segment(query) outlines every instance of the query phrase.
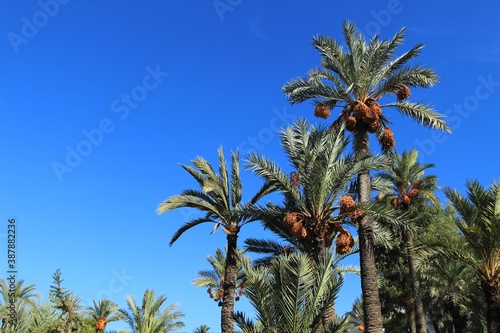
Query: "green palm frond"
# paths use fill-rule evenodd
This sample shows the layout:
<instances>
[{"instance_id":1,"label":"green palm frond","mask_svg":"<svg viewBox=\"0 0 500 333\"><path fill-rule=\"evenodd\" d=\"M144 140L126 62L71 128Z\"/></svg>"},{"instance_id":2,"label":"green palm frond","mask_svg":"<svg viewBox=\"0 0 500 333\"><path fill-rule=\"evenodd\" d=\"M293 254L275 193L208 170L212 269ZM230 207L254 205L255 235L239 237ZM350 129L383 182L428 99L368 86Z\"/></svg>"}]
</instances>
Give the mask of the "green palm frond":
<instances>
[{"instance_id":1,"label":"green palm frond","mask_svg":"<svg viewBox=\"0 0 500 333\"><path fill-rule=\"evenodd\" d=\"M245 285L250 302L255 309L258 320L258 326L241 313L237 313L237 321L243 330L248 329L248 332L277 332L290 333L315 332L321 322L322 315L337 293L340 285L340 279L331 271L333 256L327 256L318 266L307 254L292 254L286 257L282 256L273 260L269 267L248 267ZM332 328L338 326L332 326L331 332L340 332L341 328ZM345 322L340 320L337 325Z\"/></svg>"},{"instance_id":2,"label":"green palm frond","mask_svg":"<svg viewBox=\"0 0 500 333\"><path fill-rule=\"evenodd\" d=\"M337 41L329 37L320 35L313 37L312 44L321 56L320 62L321 66L310 70L305 77L299 77L291 80L284 85L282 91L292 105L310 100L316 105L326 105L332 110L338 105L342 110L333 122L343 128L347 115L352 112L352 107L359 101L364 102L369 98L377 100L386 96L395 94L397 90L407 87L420 87L427 88L436 84L439 79L433 68L416 65L412 65L411 61L418 57L422 52L423 44L418 44L397 56L396 52L404 41L405 29L401 29L390 40L381 40L377 34L368 41L357 30L354 24L348 20L342 23L345 47L341 46ZM392 108L416 120L420 123L432 128L444 131L451 131L442 116L436 112L429 106L421 103L403 102L385 104L381 102L381 109ZM387 126L388 118L382 115L380 119L382 129Z\"/></svg>"},{"instance_id":3,"label":"green palm frond","mask_svg":"<svg viewBox=\"0 0 500 333\"><path fill-rule=\"evenodd\" d=\"M395 108L404 115L408 116L416 120L421 124L431 128L446 132L451 133L451 130L444 120L443 121L444 116L436 112L430 105L426 104L410 102L404 101L405 102L390 103L383 105L384 107Z\"/></svg>"},{"instance_id":4,"label":"green palm frond","mask_svg":"<svg viewBox=\"0 0 500 333\"><path fill-rule=\"evenodd\" d=\"M198 218L187 222L180 228L175 232L170 241L169 245L172 246L175 241L186 231L192 228L193 227L203 223L208 223L208 222L212 223L216 223L213 219L209 218L201 217L203 218Z\"/></svg>"},{"instance_id":5,"label":"green palm frond","mask_svg":"<svg viewBox=\"0 0 500 333\"><path fill-rule=\"evenodd\" d=\"M167 298L163 295L161 295L156 299L154 290L146 290L143 296L141 305L139 306L133 297L127 296L126 301L128 309L119 309L123 319L130 327L133 333L166 333L173 332L184 327L184 323L180 319L184 316L183 312L177 311L178 304L167 305L162 311L161 309Z\"/></svg>"}]
</instances>

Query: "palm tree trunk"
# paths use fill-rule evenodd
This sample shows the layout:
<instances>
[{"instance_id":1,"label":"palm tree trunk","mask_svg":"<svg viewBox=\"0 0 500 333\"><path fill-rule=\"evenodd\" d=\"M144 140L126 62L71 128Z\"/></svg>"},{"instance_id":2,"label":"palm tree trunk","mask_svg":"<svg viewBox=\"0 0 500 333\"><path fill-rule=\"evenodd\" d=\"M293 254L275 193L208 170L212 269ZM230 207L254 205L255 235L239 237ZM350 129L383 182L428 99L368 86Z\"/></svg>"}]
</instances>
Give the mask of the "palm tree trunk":
<instances>
[{"instance_id":1,"label":"palm tree trunk","mask_svg":"<svg viewBox=\"0 0 500 333\"><path fill-rule=\"evenodd\" d=\"M410 294L406 302L406 309L408 321L409 323L410 333L417 333L417 326L415 312L415 307L413 295L412 296L410 291Z\"/></svg>"},{"instance_id":2,"label":"palm tree trunk","mask_svg":"<svg viewBox=\"0 0 500 333\"><path fill-rule=\"evenodd\" d=\"M435 333L440 333L438 324L436 318L436 317L430 309L429 310L429 315L432 325L433 328Z\"/></svg>"},{"instance_id":3,"label":"palm tree trunk","mask_svg":"<svg viewBox=\"0 0 500 333\"><path fill-rule=\"evenodd\" d=\"M313 259L316 265L318 265L326 257L328 250L326 246L324 238L315 238L315 246L313 254ZM330 321L334 319L336 315L335 306L333 302L328 307L324 313L322 320L322 324L318 330L318 333L324 332L324 328Z\"/></svg>"},{"instance_id":4,"label":"palm tree trunk","mask_svg":"<svg viewBox=\"0 0 500 333\"><path fill-rule=\"evenodd\" d=\"M358 233L360 249L361 283L362 289L365 333L379 333L383 332L381 307L377 282L377 272L375 262L373 232L373 221L366 216L359 221ZM358 175L358 193L360 202L370 202L371 198L371 193L370 176L369 171ZM367 130L360 130L355 137L355 152L361 156L365 156L369 154L369 139Z\"/></svg>"},{"instance_id":5,"label":"palm tree trunk","mask_svg":"<svg viewBox=\"0 0 500 333\"><path fill-rule=\"evenodd\" d=\"M467 321L467 317L460 314L459 306L455 304L454 305L453 310L452 319L454 330L455 333L464 333L466 329Z\"/></svg>"},{"instance_id":6,"label":"palm tree trunk","mask_svg":"<svg viewBox=\"0 0 500 333\"><path fill-rule=\"evenodd\" d=\"M236 287L237 273L237 257L236 252L238 235L234 234L227 234L227 249L224 280L223 289L224 287L223 301L221 313L221 333L234 333L234 321L233 317L234 309L234 295Z\"/></svg>"},{"instance_id":7,"label":"palm tree trunk","mask_svg":"<svg viewBox=\"0 0 500 333\"><path fill-rule=\"evenodd\" d=\"M500 330L500 315L499 292L496 288L494 281L489 281L481 280L481 286L486 300L487 314L486 313L487 321L487 333L498 333Z\"/></svg>"},{"instance_id":8,"label":"palm tree trunk","mask_svg":"<svg viewBox=\"0 0 500 333\"><path fill-rule=\"evenodd\" d=\"M420 283L416 267L414 250L413 247L413 235L410 230L406 229L404 232L404 234L407 250L407 257L410 275L411 282L413 291L413 296L415 309L415 313L416 327L418 333L427 333L426 324L426 317L421 298Z\"/></svg>"}]
</instances>

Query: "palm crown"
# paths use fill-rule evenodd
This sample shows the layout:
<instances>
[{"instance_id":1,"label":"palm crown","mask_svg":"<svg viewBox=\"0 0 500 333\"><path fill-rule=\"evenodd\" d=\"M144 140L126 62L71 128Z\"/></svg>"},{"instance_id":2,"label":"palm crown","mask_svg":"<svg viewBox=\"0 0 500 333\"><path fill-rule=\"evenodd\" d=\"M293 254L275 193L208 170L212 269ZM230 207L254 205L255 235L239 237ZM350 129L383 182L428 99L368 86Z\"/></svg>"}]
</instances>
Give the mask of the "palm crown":
<instances>
[{"instance_id":1,"label":"palm crown","mask_svg":"<svg viewBox=\"0 0 500 333\"><path fill-rule=\"evenodd\" d=\"M284 207L269 203L267 207L268 214L264 220L264 225L296 246L300 243L300 248L311 254L320 252L324 254L326 249L330 247L335 230L339 231L341 236L336 240L343 240L345 244L337 244L337 250L344 254L348 252L352 244L352 237L339 224L345 221L343 216L336 216L339 212L343 213L341 196L348 193L349 185L357 173L376 169L386 166L387 160L383 157L379 156L372 158L356 158L344 155L347 142L337 131L330 131L326 128L321 126L317 127L311 126L303 119L299 119L291 126L280 132L282 144L291 165L294 170L290 176L274 162L262 155L255 153L251 153L248 158L249 162L247 166L281 192L285 198ZM351 214L352 222L356 223L355 213L361 216L360 211L352 210ZM252 244L252 248L261 247L258 241L251 240L246 244ZM315 260L320 257L315 254Z\"/></svg>"},{"instance_id":2,"label":"palm crown","mask_svg":"<svg viewBox=\"0 0 500 333\"><path fill-rule=\"evenodd\" d=\"M404 27L391 40L382 40L376 35L368 42L357 32L353 23L347 21L343 23L343 29L347 51L331 38L319 35L313 38L312 44L321 54L321 67L310 70L306 77L293 79L282 88L292 105L312 99L316 105L315 115L326 119L330 114L330 110L338 106L343 110L333 124L344 125L348 131L365 130L376 134L384 149L395 145L392 132L388 127L389 121L382 111L387 108L393 108L405 115L409 116L423 124L436 129L450 131L440 115L428 104L406 101L410 94L410 87L430 87L438 81L438 77L431 68L409 65L409 61L421 54L423 44L418 44L394 59L395 50L402 44L404 37ZM397 101L382 104L378 103L382 97L393 94L397 95Z\"/></svg>"},{"instance_id":3,"label":"palm crown","mask_svg":"<svg viewBox=\"0 0 500 333\"><path fill-rule=\"evenodd\" d=\"M242 185L240 177L239 158L239 154L231 152L232 167L230 176L228 170L227 163L224 158L222 146L218 151L219 163L219 174L216 173L214 169L208 161L202 157L198 157L192 161L194 167L186 165L181 165L198 183L202 190L191 189L183 191L181 194L173 196L163 202L158 206L157 211L160 214L182 207L195 208L205 213L205 215L187 222L175 233L170 242L170 246L186 231L191 228L202 223L215 223L214 232L221 225L227 234L237 234L242 225L254 221L260 217L251 214L249 208L265 195L269 190L269 186L265 185L246 203L242 203Z\"/></svg>"}]
</instances>

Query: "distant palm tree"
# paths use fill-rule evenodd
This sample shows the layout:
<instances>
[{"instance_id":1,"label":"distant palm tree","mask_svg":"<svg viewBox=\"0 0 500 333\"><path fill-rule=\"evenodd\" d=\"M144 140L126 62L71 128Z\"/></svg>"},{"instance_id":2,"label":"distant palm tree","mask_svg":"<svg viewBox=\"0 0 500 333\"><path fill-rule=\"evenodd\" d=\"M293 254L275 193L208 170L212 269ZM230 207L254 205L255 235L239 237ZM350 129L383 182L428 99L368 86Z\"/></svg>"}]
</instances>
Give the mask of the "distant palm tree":
<instances>
[{"instance_id":1,"label":"distant palm tree","mask_svg":"<svg viewBox=\"0 0 500 333\"><path fill-rule=\"evenodd\" d=\"M108 322L117 321L123 318L119 311L119 306L110 300L102 299L97 302L93 299L93 307L86 307L86 312L90 317L95 328L95 333L104 333Z\"/></svg>"},{"instance_id":2,"label":"distant palm tree","mask_svg":"<svg viewBox=\"0 0 500 333\"><path fill-rule=\"evenodd\" d=\"M21 308L19 315L20 319L12 333L27 333L25 332L34 333L58 333L58 326L60 323L60 318L54 305L49 302L40 302L40 301Z\"/></svg>"},{"instance_id":3,"label":"distant palm tree","mask_svg":"<svg viewBox=\"0 0 500 333\"><path fill-rule=\"evenodd\" d=\"M0 292L2 296L3 304L0 309L1 322L2 322L0 331L6 331L9 326L14 326L8 323L13 319L16 321L20 320L19 316L22 308L31 304L35 304L35 299L40 298L39 294L35 293L36 286L34 285L23 286L25 280L21 279L15 284L15 286L12 292L9 286L4 279L0 279ZM14 307L15 311L13 314L10 307L11 303ZM10 317L12 313L16 318Z\"/></svg>"},{"instance_id":4,"label":"distant palm tree","mask_svg":"<svg viewBox=\"0 0 500 333\"><path fill-rule=\"evenodd\" d=\"M200 326L194 329L193 332L194 333L209 333L210 327L206 325L200 325Z\"/></svg>"},{"instance_id":5,"label":"distant palm tree","mask_svg":"<svg viewBox=\"0 0 500 333\"><path fill-rule=\"evenodd\" d=\"M198 277L192 281L193 285L204 288L208 287L207 291L210 298L217 302L222 307L223 294L224 280L226 263L226 255L221 249L216 248L215 256L207 256L207 260L213 268L212 270L202 270L197 273ZM249 263L251 259L245 256L244 252L238 249L237 250L237 277L235 289L235 301L239 300L244 293L243 288L245 273L241 262L242 260Z\"/></svg>"},{"instance_id":6,"label":"distant palm tree","mask_svg":"<svg viewBox=\"0 0 500 333\"><path fill-rule=\"evenodd\" d=\"M418 153L415 149L408 152L403 152L401 155L397 153L393 155L393 163L389 169L377 175L393 184L391 193L382 193L382 195L386 195L392 205L406 212L417 202L424 204L428 201L438 205L438 199L434 196L434 191L436 187L437 177L432 175L424 175L425 170L435 166L432 164L421 164L417 161L418 157ZM418 211L413 214L407 215L402 232L404 242L406 246L406 254L411 282L412 291L409 293L407 309L409 316L411 332L426 333L426 317L421 297L420 281L416 265L416 255L414 249L414 238L412 229L415 229L414 221L418 215Z\"/></svg>"},{"instance_id":7,"label":"distant palm tree","mask_svg":"<svg viewBox=\"0 0 500 333\"><path fill-rule=\"evenodd\" d=\"M460 262L441 257L432 261L422 275L422 279L427 287L426 293L429 300L429 310L430 318L435 330L439 328L439 324L449 331L453 328L455 333L462 333L466 332L467 324L470 319L471 309L467 308L472 304L471 299L476 291L474 280L476 279L469 267ZM443 320L439 323L437 322L437 316L444 319L445 318L450 320ZM480 312L480 307L473 309L475 313ZM474 331L485 331L483 329Z\"/></svg>"},{"instance_id":8,"label":"distant palm tree","mask_svg":"<svg viewBox=\"0 0 500 333\"><path fill-rule=\"evenodd\" d=\"M232 166L229 174L222 147L218 149L219 165L219 174L217 174L209 162L202 157L198 157L192 161L195 168L185 165L181 165L199 184L200 190L186 190L180 194L172 196L160 204L156 212L160 214L182 207L194 208L204 213L202 217L197 218L186 223L175 233L170 242L170 246L186 231L202 223L215 223L213 231L221 227L227 235L227 248L226 263L223 289L224 293L221 314L221 333L234 333L234 327L233 315L234 309L234 295L236 287L237 273L237 240L241 227L248 223L261 219L261 213L253 209L254 205L265 195L270 192L271 188L267 183L246 203L242 202L242 183L240 177L240 167L239 152L231 153Z\"/></svg>"},{"instance_id":9,"label":"distant palm tree","mask_svg":"<svg viewBox=\"0 0 500 333\"><path fill-rule=\"evenodd\" d=\"M500 189L499 182L493 182L489 188L485 188L476 180L467 180L465 184L468 196L464 197L456 190L448 187L444 189L444 193L456 210L460 218L454 221L463 236L459 241L451 242L442 242L433 244L429 251L463 263L468 266L475 274L480 283L487 309L486 314L488 333L497 333L500 329L500 210Z\"/></svg>"},{"instance_id":10,"label":"distant palm tree","mask_svg":"<svg viewBox=\"0 0 500 333\"><path fill-rule=\"evenodd\" d=\"M380 40L378 34L367 42L352 23L347 21L342 25L347 49L342 48L334 39L323 36L314 37L312 43L321 55L321 67L310 70L306 78L297 78L287 83L282 89L292 105L312 99L316 105L315 115L326 119L337 105L340 109L340 114L333 123L331 127L344 128L353 133L355 153L364 156L370 154L369 133L374 133L381 144L383 149L387 151L396 145L392 130L388 128L389 121L383 113L384 109L391 108L432 128L449 131L449 128L439 115L427 104L406 101L410 94L410 87L429 87L436 83L438 79L434 71L430 68L409 65L409 61L417 57L423 48L422 43L394 58L395 50L402 44L404 37L404 29L400 30L391 40ZM360 246L361 280L364 302L365 328L367 333L382 332L382 319L377 282L373 241L373 226L370 218L366 217L360 220L358 231ZM359 201L365 203L370 201L370 175L368 171L358 174L358 187ZM396 94L398 101L380 104L379 98Z\"/></svg>"},{"instance_id":11,"label":"distant palm tree","mask_svg":"<svg viewBox=\"0 0 500 333\"><path fill-rule=\"evenodd\" d=\"M254 308L259 321L256 323L248 318L241 311L235 314L237 324L244 333L265 333L269 332L282 333L316 333L321 326L323 315L333 301L340 288L341 283L339 277L331 270L333 254L323 257L320 263L314 262L308 254L295 253L288 256L280 256L271 261L270 266L249 267L245 268L247 275L245 286L249 300ZM332 320L323 330L332 333L343 332L347 324L347 318Z\"/></svg>"},{"instance_id":12,"label":"distant palm tree","mask_svg":"<svg viewBox=\"0 0 500 333\"><path fill-rule=\"evenodd\" d=\"M132 296L127 296L126 300L128 309L121 309L119 310L125 322L129 325L131 329L130 333L170 333L180 329L185 326L184 322L179 320L185 315L181 311L176 311L177 307L177 304L173 304L166 306L162 311L161 309L167 298L163 295L161 295L156 299L154 290L145 290L142 300L142 304L138 305Z\"/></svg>"}]
</instances>

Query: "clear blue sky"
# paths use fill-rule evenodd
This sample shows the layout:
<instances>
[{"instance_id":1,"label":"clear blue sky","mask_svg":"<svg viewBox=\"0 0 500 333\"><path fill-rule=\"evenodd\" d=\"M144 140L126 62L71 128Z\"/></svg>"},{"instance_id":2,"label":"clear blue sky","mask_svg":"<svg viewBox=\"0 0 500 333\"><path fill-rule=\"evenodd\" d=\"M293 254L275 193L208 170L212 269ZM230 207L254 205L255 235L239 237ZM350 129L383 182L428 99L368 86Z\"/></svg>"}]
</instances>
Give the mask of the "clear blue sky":
<instances>
[{"instance_id":1,"label":"clear blue sky","mask_svg":"<svg viewBox=\"0 0 500 333\"><path fill-rule=\"evenodd\" d=\"M322 33L342 40L341 21L351 18L365 35L379 33L386 39L406 25L407 37L401 52L422 41L426 46L418 62L435 68L442 81L433 89L413 91L412 100L431 102L439 112L448 114L453 135L440 135L394 113L388 116L393 120L398 150L420 149L423 162L437 164L434 173L439 176L439 185L448 185L463 190L465 178L477 178L485 185L499 178L498 109L500 102L500 5L497 1L459 2L412 1L408 0L338 2L334 1L257 1L239 0L197 1L109 1L45 0L16 2L1 0L0 25L0 217L0 247L6 247L7 218L14 217L18 220L18 278L35 285L46 299L53 272L61 268L65 286L81 297L87 306L91 300L107 296L123 306L127 293L139 299L147 287L167 295L169 303L178 302L186 315L186 333L204 323L219 331L219 309L203 290L190 285L198 270L209 268L204 257L225 244L223 232L210 236L211 225L204 225L185 234L172 248L167 245L173 233L189 216L185 210L157 216L154 210L162 200L196 184L178 165L201 155L214 162L220 144L229 149L258 150L278 160L283 159L276 130L301 115L314 121L311 103L290 107L280 90L284 83L318 65L320 57L310 44L311 36ZM352 299L360 295L359 280L349 276L336 305L340 314L350 310ZM251 194L261 183L251 175L244 174L244 190ZM258 223L242 230L241 239L264 234ZM0 258L0 274L6 275L6 258ZM236 309L249 309L239 302Z\"/></svg>"}]
</instances>

